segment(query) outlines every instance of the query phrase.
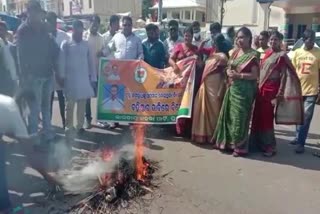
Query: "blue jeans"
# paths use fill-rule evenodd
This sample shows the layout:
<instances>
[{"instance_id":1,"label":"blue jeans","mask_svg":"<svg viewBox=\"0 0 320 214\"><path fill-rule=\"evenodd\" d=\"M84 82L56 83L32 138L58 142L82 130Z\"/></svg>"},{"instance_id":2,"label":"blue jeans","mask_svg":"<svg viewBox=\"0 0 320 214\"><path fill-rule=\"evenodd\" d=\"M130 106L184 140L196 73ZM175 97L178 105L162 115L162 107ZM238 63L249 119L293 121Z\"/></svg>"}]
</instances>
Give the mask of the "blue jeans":
<instances>
[{"instance_id":1,"label":"blue jeans","mask_svg":"<svg viewBox=\"0 0 320 214\"><path fill-rule=\"evenodd\" d=\"M53 137L51 122L51 96L53 89L53 77L49 78L43 78L39 79L33 78L26 79L22 81L22 88L30 89L34 92L35 96L34 102L29 103L30 110L30 114L28 118L28 128L29 134L34 134L38 133L39 118L40 112L42 116L43 136L45 140L52 140L54 136Z\"/></svg>"},{"instance_id":2,"label":"blue jeans","mask_svg":"<svg viewBox=\"0 0 320 214\"><path fill-rule=\"evenodd\" d=\"M311 122L313 117L315 105L316 104L317 96L305 96L303 97L304 105L304 124L296 127L296 136L295 141L300 145L304 146L307 138Z\"/></svg>"},{"instance_id":3,"label":"blue jeans","mask_svg":"<svg viewBox=\"0 0 320 214\"><path fill-rule=\"evenodd\" d=\"M6 172L5 155L5 145L1 138L0 141L0 212L5 210L11 207L8 191L7 182ZM2 137L0 134L0 138Z\"/></svg>"}]
</instances>

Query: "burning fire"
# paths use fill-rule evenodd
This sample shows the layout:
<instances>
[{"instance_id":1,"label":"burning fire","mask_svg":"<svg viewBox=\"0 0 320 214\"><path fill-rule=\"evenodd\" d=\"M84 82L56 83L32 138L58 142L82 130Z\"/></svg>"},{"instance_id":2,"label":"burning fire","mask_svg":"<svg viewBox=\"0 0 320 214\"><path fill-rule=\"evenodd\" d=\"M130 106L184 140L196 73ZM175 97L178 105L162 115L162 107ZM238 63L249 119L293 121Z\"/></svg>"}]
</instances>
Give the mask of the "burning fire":
<instances>
[{"instance_id":1,"label":"burning fire","mask_svg":"<svg viewBox=\"0 0 320 214\"><path fill-rule=\"evenodd\" d=\"M135 124L134 127L135 135L134 133L135 147L135 153L136 173L136 177L138 181L142 181L143 182L147 174L148 165L149 164L145 162L143 157L144 151L144 147L143 143L144 143L145 130L145 126L143 125Z\"/></svg>"},{"instance_id":2,"label":"burning fire","mask_svg":"<svg viewBox=\"0 0 320 214\"><path fill-rule=\"evenodd\" d=\"M134 149L131 144L130 147L123 147L119 150L114 150L110 148L103 148L91 156L88 155L84 164L83 168L77 171L71 171L72 179L65 178L65 183L70 191L76 193L89 192L92 194L80 201L69 209L67 213L76 214L113 213L119 213L114 211L122 208L127 209L130 207L134 208L137 206L133 203L141 203L136 199L146 194L153 192L152 187L155 187L152 181L154 172L156 171L155 163L149 162L144 156L144 141L146 126L139 124L133 124Z\"/></svg>"}]
</instances>

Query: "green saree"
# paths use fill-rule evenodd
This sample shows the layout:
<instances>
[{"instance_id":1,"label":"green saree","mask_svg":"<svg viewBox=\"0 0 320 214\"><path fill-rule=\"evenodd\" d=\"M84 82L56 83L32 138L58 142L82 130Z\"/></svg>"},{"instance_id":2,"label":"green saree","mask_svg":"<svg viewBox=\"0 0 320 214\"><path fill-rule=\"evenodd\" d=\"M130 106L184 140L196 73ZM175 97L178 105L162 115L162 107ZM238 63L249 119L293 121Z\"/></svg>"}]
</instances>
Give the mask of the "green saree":
<instances>
[{"instance_id":1,"label":"green saree","mask_svg":"<svg viewBox=\"0 0 320 214\"><path fill-rule=\"evenodd\" d=\"M228 88L224 98L216 130L212 139L212 141L217 149L226 150L233 150L235 154L244 155L248 153L248 135L250 123L252 107L255 99L257 88L257 80L239 80L234 81ZM239 50L236 50L232 55L228 66L239 73L250 73L253 66L259 66L259 53L253 50L238 57Z\"/></svg>"}]
</instances>

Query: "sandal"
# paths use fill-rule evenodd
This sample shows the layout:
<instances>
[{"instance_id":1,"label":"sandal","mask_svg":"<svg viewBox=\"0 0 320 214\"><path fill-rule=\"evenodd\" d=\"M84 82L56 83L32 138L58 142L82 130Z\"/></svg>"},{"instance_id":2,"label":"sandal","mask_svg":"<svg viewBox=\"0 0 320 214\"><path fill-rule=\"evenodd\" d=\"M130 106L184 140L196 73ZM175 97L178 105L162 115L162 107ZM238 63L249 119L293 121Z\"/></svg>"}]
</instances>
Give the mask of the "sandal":
<instances>
[{"instance_id":1,"label":"sandal","mask_svg":"<svg viewBox=\"0 0 320 214\"><path fill-rule=\"evenodd\" d=\"M272 157L277 153L273 152L263 152L263 156L266 157Z\"/></svg>"},{"instance_id":2,"label":"sandal","mask_svg":"<svg viewBox=\"0 0 320 214\"><path fill-rule=\"evenodd\" d=\"M233 154L233 157L244 157L248 154L236 152L233 152L232 156Z\"/></svg>"}]
</instances>

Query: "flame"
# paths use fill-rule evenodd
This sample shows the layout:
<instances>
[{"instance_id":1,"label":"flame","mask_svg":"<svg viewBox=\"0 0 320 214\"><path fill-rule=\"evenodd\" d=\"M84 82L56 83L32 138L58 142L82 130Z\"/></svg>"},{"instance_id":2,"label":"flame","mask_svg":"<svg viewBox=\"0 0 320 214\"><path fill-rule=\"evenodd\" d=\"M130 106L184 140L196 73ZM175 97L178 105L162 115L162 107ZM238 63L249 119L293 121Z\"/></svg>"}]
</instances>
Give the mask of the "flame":
<instances>
[{"instance_id":1,"label":"flame","mask_svg":"<svg viewBox=\"0 0 320 214\"><path fill-rule=\"evenodd\" d=\"M112 180L112 173L105 173L104 175L99 178L100 182L100 185L103 187L109 186L111 184ZM111 161L114 155L114 151L110 149L104 148L101 152L101 156L102 160L107 161L105 162Z\"/></svg>"},{"instance_id":2,"label":"flame","mask_svg":"<svg viewBox=\"0 0 320 214\"><path fill-rule=\"evenodd\" d=\"M103 149L102 152L101 156L102 156L101 158L105 161L111 161L113 157L114 153L112 150L108 149Z\"/></svg>"},{"instance_id":3,"label":"flame","mask_svg":"<svg viewBox=\"0 0 320 214\"><path fill-rule=\"evenodd\" d=\"M134 125L134 129L135 135L134 133L135 145L135 149L136 167L136 179L143 182L147 172L147 166L144 162L143 158L144 150L144 144L143 146L145 131L145 127L144 125L136 124Z\"/></svg>"}]
</instances>

